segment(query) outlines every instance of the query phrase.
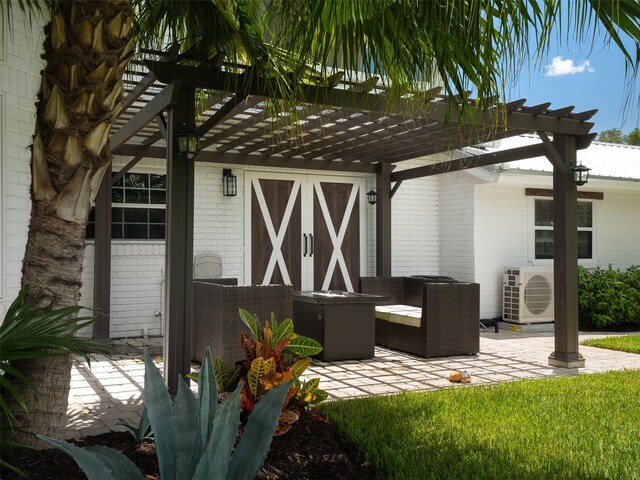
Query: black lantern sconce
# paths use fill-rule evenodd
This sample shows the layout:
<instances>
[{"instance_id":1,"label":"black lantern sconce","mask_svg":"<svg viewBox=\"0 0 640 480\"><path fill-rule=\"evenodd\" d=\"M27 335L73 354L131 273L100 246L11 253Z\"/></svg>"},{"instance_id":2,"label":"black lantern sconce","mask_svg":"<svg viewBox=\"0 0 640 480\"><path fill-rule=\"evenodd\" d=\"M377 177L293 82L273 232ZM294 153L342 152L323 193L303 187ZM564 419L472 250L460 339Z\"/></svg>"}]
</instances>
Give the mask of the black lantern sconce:
<instances>
[{"instance_id":1,"label":"black lantern sconce","mask_svg":"<svg viewBox=\"0 0 640 480\"><path fill-rule=\"evenodd\" d=\"M233 197L237 195L237 177L233 174L231 169L223 169L223 195L229 197Z\"/></svg>"},{"instance_id":2,"label":"black lantern sconce","mask_svg":"<svg viewBox=\"0 0 640 480\"><path fill-rule=\"evenodd\" d=\"M188 159L193 159L196 154L198 146L198 135L188 129L187 125L183 124L181 131L175 135L176 143L177 147L178 155L185 157Z\"/></svg>"},{"instance_id":3,"label":"black lantern sconce","mask_svg":"<svg viewBox=\"0 0 640 480\"><path fill-rule=\"evenodd\" d=\"M585 165L579 164L581 165L576 165L570 168L573 174L573 179L574 183L578 186L582 186L588 182L590 168L583 166Z\"/></svg>"},{"instance_id":4,"label":"black lantern sconce","mask_svg":"<svg viewBox=\"0 0 640 480\"><path fill-rule=\"evenodd\" d=\"M367 199L369 204L374 205L377 203L377 199L378 193L373 189L372 189L368 192L367 193Z\"/></svg>"}]
</instances>

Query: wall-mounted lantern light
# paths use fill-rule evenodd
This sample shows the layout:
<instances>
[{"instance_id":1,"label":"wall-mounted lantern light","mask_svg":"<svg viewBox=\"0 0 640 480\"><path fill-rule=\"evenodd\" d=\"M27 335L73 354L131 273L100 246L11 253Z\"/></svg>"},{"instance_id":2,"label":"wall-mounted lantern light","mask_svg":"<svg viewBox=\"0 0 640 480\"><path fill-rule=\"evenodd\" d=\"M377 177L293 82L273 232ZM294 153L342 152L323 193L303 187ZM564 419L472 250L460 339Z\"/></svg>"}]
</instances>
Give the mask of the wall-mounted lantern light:
<instances>
[{"instance_id":1,"label":"wall-mounted lantern light","mask_svg":"<svg viewBox=\"0 0 640 480\"><path fill-rule=\"evenodd\" d=\"M231 169L223 169L223 195L225 196L232 197L237 195L237 177L233 174Z\"/></svg>"},{"instance_id":2,"label":"wall-mounted lantern light","mask_svg":"<svg viewBox=\"0 0 640 480\"><path fill-rule=\"evenodd\" d=\"M369 204L374 205L377 203L377 196L378 196L377 192L373 189L372 189L368 192L367 193L367 199Z\"/></svg>"},{"instance_id":3,"label":"wall-mounted lantern light","mask_svg":"<svg viewBox=\"0 0 640 480\"><path fill-rule=\"evenodd\" d=\"M574 183L578 186L582 186L588 182L590 168L586 167L581 164L571 167L571 171L573 172L573 179Z\"/></svg>"},{"instance_id":4,"label":"wall-mounted lantern light","mask_svg":"<svg viewBox=\"0 0 640 480\"><path fill-rule=\"evenodd\" d=\"M178 153L178 155L185 157L189 159L193 159L196 155L198 144L198 135L188 129L187 125L183 124L181 131L176 134L175 136Z\"/></svg>"}]
</instances>

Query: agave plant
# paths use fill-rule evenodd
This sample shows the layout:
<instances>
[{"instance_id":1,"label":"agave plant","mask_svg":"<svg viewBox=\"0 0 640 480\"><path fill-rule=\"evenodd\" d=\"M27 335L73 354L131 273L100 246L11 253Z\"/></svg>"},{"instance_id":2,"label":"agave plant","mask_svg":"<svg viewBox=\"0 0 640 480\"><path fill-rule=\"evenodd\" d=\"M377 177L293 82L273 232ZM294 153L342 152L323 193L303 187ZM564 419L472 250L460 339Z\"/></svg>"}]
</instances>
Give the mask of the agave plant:
<instances>
[{"instance_id":1,"label":"agave plant","mask_svg":"<svg viewBox=\"0 0 640 480\"><path fill-rule=\"evenodd\" d=\"M242 331L241 340L246 358L238 362L235 368L228 368L219 357L214 364L214 370L218 384L221 388L221 392L227 392L235 388L240 380L244 380L241 396L241 406L247 412L252 412L260 400L273 388L284 383L292 383L285 398L285 406L275 433L279 435L285 433L298 418L301 411L306 405L319 403L327 398L328 394L319 388L319 379L317 378L301 383L299 378L310 364L310 356L320 352L323 348L316 340L295 334L292 319L286 319L279 323L272 312L271 319L262 324L257 316L240 308L240 317L251 332L251 336Z\"/></svg>"},{"instance_id":2,"label":"agave plant","mask_svg":"<svg viewBox=\"0 0 640 480\"><path fill-rule=\"evenodd\" d=\"M20 424L20 415L27 412L26 401L16 384L24 384L37 398L40 394L28 376L24 374L20 366L20 362L31 359L42 358L71 353L82 355L89 364L90 352L104 349L103 345L81 337L74 337L77 331L95 322L95 317L76 317L77 313L84 307L74 306L56 309L54 300L41 307L45 292L31 287L24 287L10 306L0 327L0 404L0 465L4 468L15 469L6 460L9 450L23 445L11 438L13 433L27 426Z\"/></svg>"},{"instance_id":3,"label":"agave plant","mask_svg":"<svg viewBox=\"0 0 640 480\"><path fill-rule=\"evenodd\" d=\"M154 433L160 476L164 480L184 479L245 480L253 479L262 465L267 454L289 384L282 384L265 396L249 417L239 441L238 437L241 409L240 403L241 385L222 403L218 406L217 395L218 390L212 366L210 353L207 348L198 381L198 399L184 381L180 381L177 395L173 403L159 371L145 350L145 381L144 392L147 412ZM143 476L132 461L118 451L105 447L92 447L82 448L63 441L44 436L38 437L72 456L89 478L116 480L144 480Z\"/></svg>"}]
</instances>

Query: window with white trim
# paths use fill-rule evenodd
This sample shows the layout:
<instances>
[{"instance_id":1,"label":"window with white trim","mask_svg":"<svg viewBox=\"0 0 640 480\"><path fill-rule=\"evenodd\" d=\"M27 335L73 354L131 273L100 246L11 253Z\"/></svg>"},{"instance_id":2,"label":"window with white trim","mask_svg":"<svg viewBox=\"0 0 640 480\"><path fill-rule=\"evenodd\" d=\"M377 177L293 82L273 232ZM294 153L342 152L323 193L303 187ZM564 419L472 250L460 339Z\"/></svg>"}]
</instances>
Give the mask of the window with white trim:
<instances>
[{"instance_id":1,"label":"window with white trim","mask_svg":"<svg viewBox=\"0 0 640 480\"><path fill-rule=\"evenodd\" d=\"M115 240L121 239L132 240L164 240L166 225L166 175L162 174L138 173L126 173L112 187L112 214L111 237ZM95 238L95 219L94 210L92 209L87 227L86 238Z\"/></svg>"},{"instance_id":2,"label":"window with white trim","mask_svg":"<svg viewBox=\"0 0 640 480\"><path fill-rule=\"evenodd\" d=\"M553 199L535 199L534 243L535 259L553 259ZM578 259L593 259L593 203L589 201L578 201L577 203L578 247Z\"/></svg>"}]
</instances>

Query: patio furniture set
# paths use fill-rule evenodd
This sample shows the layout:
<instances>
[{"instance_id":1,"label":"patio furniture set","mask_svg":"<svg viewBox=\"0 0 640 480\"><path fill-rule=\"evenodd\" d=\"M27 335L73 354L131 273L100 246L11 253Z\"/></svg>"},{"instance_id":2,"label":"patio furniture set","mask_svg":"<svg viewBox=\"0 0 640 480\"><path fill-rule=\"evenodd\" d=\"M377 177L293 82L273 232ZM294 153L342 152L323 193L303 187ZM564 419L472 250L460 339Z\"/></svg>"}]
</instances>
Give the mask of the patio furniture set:
<instances>
[{"instance_id":1,"label":"patio furniture set","mask_svg":"<svg viewBox=\"0 0 640 480\"><path fill-rule=\"evenodd\" d=\"M330 291L326 292L294 292L291 285L261 285L239 286L234 278L198 279L194 281L194 332L192 346L192 358L200 362L206 346L210 346L213 357L221 357L226 364L231 364L244 356L240 341L240 332L247 329L239 317L239 307L256 314L261 321L271 318L272 311L277 319L293 318L296 333L317 339L324 347L318 358L325 361L372 358L376 344L424 357L477 354L479 350L479 284L460 282L449 277L431 276L411 277L361 277L359 293Z\"/></svg>"}]
</instances>

